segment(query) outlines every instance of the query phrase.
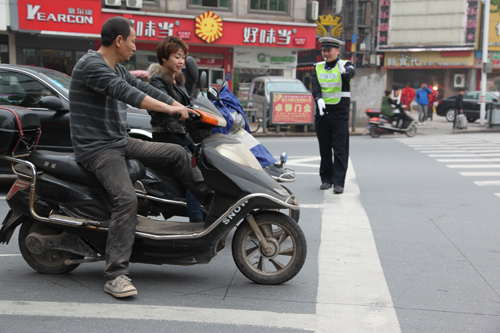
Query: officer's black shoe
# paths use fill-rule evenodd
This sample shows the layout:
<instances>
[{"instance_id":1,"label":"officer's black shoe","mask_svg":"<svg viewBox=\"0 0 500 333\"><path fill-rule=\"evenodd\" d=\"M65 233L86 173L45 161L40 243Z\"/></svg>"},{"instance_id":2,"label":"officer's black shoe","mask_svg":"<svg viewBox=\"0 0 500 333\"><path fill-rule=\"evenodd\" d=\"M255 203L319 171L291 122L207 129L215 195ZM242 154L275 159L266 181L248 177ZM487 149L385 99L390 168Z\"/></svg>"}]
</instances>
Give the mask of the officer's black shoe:
<instances>
[{"instance_id":1,"label":"officer's black shoe","mask_svg":"<svg viewBox=\"0 0 500 333\"><path fill-rule=\"evenodd\" d=\"M322 183L322 185L320 187L321 190L327 190L331 188L332 188L332 184L328 183Z\"/></svg>"},{"instance_id":2,"label":"officer's black shoe","mask_svg":"<svg viewBox=\"0 0 500 333\"><path fill-rule=\"evenodd\" d=\"M335 194L339 194L343 193L344 189L342 186L334 186L334 192Z\"/></svg>"}]
</instances>

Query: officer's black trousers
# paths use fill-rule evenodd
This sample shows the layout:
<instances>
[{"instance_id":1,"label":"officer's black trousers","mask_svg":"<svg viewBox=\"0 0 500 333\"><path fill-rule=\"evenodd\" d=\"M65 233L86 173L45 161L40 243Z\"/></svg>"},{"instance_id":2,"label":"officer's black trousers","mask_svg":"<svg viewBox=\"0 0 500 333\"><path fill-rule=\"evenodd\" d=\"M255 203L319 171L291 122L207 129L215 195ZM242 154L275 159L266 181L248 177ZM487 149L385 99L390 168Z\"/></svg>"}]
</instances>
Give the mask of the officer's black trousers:
<instances>
[{"instance_id":1,"label":"officer's black trousers","mask_svg":"<svg viewBox=\"0 0 500 333\"><path fill-rule=\"evenodd\" d=\"M335 186L340 186L344 187L345 179L348 165L349 151L349 131L348 127L349 117L349 112L330 112L322 116L316 115L315 122L315 127L319 145L321 159L320 170L321 183L329 183Z\"/></svg>"}]
</instances>

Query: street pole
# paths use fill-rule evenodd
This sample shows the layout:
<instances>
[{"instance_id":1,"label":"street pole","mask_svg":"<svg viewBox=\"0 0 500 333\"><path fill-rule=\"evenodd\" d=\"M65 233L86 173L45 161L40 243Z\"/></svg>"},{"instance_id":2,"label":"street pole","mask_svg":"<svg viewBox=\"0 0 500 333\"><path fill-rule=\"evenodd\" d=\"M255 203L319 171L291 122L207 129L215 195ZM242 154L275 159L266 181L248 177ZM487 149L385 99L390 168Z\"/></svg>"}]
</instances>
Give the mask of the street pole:
<instances>
[{"instance_id":1,"label":"street pole","mask_svg":"<svg viewBox=\"0 0 500 333\"><path fill-rule=\"evenodd\" d=\"M485 70L485 66L488 60L488 51L489 29L490 7L490 0L484 0L485 7L484 14L483 37L482 63L481 86L480 112L480 125L483 126L485 125L486 105L486 92L487 78L487 74Z\"/></svg>"}]
</instances>

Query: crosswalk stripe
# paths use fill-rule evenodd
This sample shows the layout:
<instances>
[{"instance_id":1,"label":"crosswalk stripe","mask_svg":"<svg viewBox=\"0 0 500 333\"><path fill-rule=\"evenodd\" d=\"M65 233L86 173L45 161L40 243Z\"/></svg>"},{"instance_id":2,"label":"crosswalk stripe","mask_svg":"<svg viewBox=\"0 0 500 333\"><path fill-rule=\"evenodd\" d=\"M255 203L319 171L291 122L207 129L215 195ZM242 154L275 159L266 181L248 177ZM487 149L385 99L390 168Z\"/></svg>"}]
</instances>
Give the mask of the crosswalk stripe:
<instances>
[{"instance_id":1,"label":"crosswalk stripe","mask_svg":"<svg viewBox=\"0 0 500 333\"><path fill-rule=\"evenodd\" d=\"M487 176L500 176L500 172L458 172L463 176L472 176L476 177Z\"/></svg>"},{"instance_id":2,"label":"crosswalk stripe","mask_svg":"<svg viewBox=\"0 0 500 333\"><path fill-rule=\"evenodd\" d=\"M488 162L486 161L495 162L500 162L500 159L496 158L497 159L489 159L482 158L478 159L437 159L438 162L454 162L459 163L466 162Z\"/></svg>"},{"instance_id":3,"label":"crosswalk stripe","mask_svg":"<svg viewBox=\"0 0 500 333\"><path fill-rule=\"evenodd\" d=\"M264 311L208 308L144 305L123 304L51 302L25 301L16 301L2 300L0 304L0 315L37 316L85 318L103 318L175 321L220 324L243 325L299 329L313 331L316 326L316 316L312 314L286 313L280 313Z\"/></svg>"},{"instance_id":4,"label":"crosswalk stripe","mask_svg":"<svg viewBox=\"0 0 500 333\"><path fill-rule=\"evenodd\" d=\"M447 165L447 167L452 168L500 168L500 164L483 164L479 165Z\"/></svg>"},{"instance_id":5,"label":"crosswalk stripe","mask_svg":"<svg viewBox=\"0 0 500 333\"><path fill-rule=\"evenodd\" d=\"M427 156L432 157L476 157L479 155L473 154L430 154Z\"/></svg>"},{"instance_id":6,"label":"crosswalk stripe","mask_svg":"<svg viewBox=\"0 0 500 333\"><path fill-rule=\"evenodd\" d=\"M500 186L500 180L495 180L497 181L474 181L475 184L479 186Z\"/></svg>"}]
</instances>

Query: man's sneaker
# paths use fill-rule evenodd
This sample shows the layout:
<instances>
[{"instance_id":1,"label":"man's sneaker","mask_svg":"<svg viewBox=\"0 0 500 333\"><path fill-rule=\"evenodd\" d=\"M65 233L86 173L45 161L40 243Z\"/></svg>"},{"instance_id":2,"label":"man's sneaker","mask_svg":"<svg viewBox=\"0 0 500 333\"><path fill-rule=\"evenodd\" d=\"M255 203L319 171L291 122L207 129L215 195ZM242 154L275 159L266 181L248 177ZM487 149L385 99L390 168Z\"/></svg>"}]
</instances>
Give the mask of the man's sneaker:
<instances>
[{"instance_id":1,"label":"man's sneaker","mask_svg":"<svg viewBox=\"0 0 500 333\"><path fill-rule=\"evenodd\" d=\"M117 298L126 297L132 296L137 294L137 289L133 285L130 278L125 275L121 275L114 279L115 280L110 280L105 283L104 290L106 292Z\"/></svg>"}]
</instances>

